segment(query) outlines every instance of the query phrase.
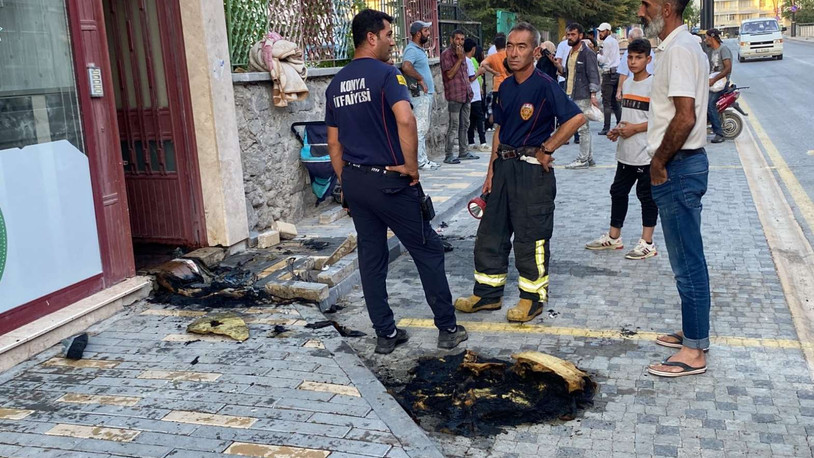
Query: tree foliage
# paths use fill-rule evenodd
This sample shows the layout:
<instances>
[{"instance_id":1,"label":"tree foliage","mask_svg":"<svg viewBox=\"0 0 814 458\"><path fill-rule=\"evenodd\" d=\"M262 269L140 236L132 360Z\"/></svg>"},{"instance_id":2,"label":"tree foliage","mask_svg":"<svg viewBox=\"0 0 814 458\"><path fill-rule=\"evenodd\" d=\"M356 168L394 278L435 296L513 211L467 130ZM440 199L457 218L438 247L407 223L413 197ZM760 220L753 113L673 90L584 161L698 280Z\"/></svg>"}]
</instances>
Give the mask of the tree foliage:
<instances>
[{"instance_id":1,"label":"tree foliage","mask_svg":"<svg viewBox=\"0 0 814 458\"><path fill-rule=\"evenodd\" d=\"M473 20L479 21L483 24L484 38L490 42L496 31L496 11L500 9L515 12L520 20L529 22L541 30L548 30L556 33L556 18L565 18L567 22L578 22L587 28L592 28L603 22L608 22L615 26L624 26L638 21L636 14L641 0L460 0L460 5Z\"/></svg>"},{"instance_id":2,"label":"tree foliage","mask_svg":"<svg viewBox=\"0 0 814 458\"><path fill-rule=\"evenodd\" d=\"M695 1L690 1L687 5L683 13L683 17L684 21L691 29L696 26L700 25L700 5L696 5Z\"/></svg>"},{"instance_id":3,"label":"tree foliage","mask_svg":"<svg viewBox=\"0 0 814 458\"><path fill-rule=\"evenodd\" d=\"M792 19L799 24L808 23L814 23L814 0L786 0L782 10L782 16L785 18ZM797 9L796 13L792 13L791 7L796 5Z\"/></svg>"}]
</instances>

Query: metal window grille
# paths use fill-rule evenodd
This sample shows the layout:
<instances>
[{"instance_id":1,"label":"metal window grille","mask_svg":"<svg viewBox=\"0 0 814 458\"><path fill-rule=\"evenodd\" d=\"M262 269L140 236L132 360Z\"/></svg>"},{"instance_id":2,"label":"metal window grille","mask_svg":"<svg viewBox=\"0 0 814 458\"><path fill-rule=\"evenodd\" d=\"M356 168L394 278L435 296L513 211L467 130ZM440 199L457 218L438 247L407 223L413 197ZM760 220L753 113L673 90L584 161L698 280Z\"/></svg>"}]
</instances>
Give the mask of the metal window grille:
<instances>
[{"instance_id":1,"label":"metal window grille","mask_svg":"<svg viewBox=\"0 0 814 458\"><path fill-rule=\"evenodd\" d=\"M299 44L304 53L307 65L314 66L324 62L343 61L352 58L353 50L351 23L353 16L364 7L383 11L394 17L393 26L395 43L394 58L399 63L403 50L409 40L409 25L416 20L432 22L431 44L427 48L430 57L437 57L440 53L439 15L438 0L224 0L230 56L233 67L247 67L250 48L265 35L266 31L276 31L286 39Z\"/></svg>"}]
</instances>

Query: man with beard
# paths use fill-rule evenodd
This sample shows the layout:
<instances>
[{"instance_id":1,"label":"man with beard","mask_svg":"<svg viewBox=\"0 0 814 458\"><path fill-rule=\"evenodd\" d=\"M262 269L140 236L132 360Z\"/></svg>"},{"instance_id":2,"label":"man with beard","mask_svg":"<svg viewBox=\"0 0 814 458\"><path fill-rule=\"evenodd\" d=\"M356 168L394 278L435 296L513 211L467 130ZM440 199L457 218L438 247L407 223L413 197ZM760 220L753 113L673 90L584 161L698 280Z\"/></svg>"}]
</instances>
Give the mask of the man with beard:
<instances>
[{"instance_id":1,"label":"man with beard","mask_svg":"<svg viewBox=\"0 0 814 458\"><path fill-rule=\"evenodd\" d=\"M581 24L573 23L566 26L566 36L571 49L562 65L566 82L565 92L573 100L583 113L593 106L599 107L596 94L600 89L600 80L596 54L583 42L584 36L584 29ZM587 121L579 128L580 140L580 149L579 156L572 162L564 167L571 169L584 169L594 165L589 126Z\"/></svg>"},{"instance_id":2,"label":"man with beard","mask_svg":"<svg viewBox=\"0 0 814 458\"><path fill-rule=\"evenodd\" d=\"M557 82L534 67L534 57L540 41L540 33L528 23L521 22L510 30L506 51L508 64L513 74L501 83L494 114L497 127L493 138L492 155L482 191L490 195L478 230L475 245L475 284L472 296L457 298L454 308L465 313L500 309L508 270L508 260L513 240L516 266L520 277L518 281L520 301L506 312L510 322L526 322L541 314L548 299L550 240L553 230L553 218L556 183L551 156L586 120L580 110L557 86ZM556 118L562 124L554 131Z\"/></svg>"},{"instance_id":3,"label":"man with beard","mask_svg":"<svg viewBox=\"0 0 814 458\"><path fill-rule=\"evenodd\" d=\"M396 67L387 64L394 42L392 24L394 19L383 12L367 9L355 15L351 25L355 51L353 60L335 75L326 91L326 109L327 139L332 166L342 185L358 236L358 260L363 293L368 312L377 336L376 353L385 354L393 352L396 346L409 341L406 330L396 328L393 312L388 303L386 284L388 263L387 228L391 229L412 255L419 273L427 302L432 310L439 333L438 348L450 349L467 339L466 329L457 324L444 267L444 250L441 240L422 215L417 156L416 121L411 110L406 80Z\"/></svg>"},{"instance_id":4,"label":"man with beard","mask_svg":"<svg viewBox=\"0 0 814 458\"><path fill-rule=\"evenodd\" d=\"M415 21L410 25L411 40L404 49L403 56L402 71L407 78L411 93L411 100L417 125L418 137L418 165L420 171L439 169L439 164L429 160L426 149L426 137L429 127L433 97L435 91L432 73L430 69L428 57L423 46L429 41L431 22Z\"/></svg>"},{"instance_id":5,"label":"man with beard","mask_svg":"<svg viewBox=\"0 0 814 458\"><path fill-rule=\"evenodd\" d=\"M656 344L681 349L663 362L651 364L647 370L654 375L666 377L677 377L704 373L707 369L704 351L709 347L710 286L701 233L701 200L707 189L709 163L704 147L706 143L706 120L709 91L709 66L707 58L683 22L682 14L689 0L642 0L638 13L645 27L645 33L648 38L660 38L661 44L655 49L656 63L650 103L647 150L651 157L651 191L661 216L664 237L681 302L682 320L682 331L657 337Z\"/></svg>"}]
</instances>

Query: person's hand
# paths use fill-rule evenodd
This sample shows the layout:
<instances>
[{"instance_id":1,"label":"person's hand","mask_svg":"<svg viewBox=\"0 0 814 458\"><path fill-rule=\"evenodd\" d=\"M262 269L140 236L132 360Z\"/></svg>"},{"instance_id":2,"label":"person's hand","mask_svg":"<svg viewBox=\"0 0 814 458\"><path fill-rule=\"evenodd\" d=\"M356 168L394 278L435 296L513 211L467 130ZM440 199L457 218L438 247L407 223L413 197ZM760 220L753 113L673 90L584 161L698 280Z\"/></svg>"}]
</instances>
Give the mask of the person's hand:
<instances>
[{"instance_id":1,"label":"person's hand","mask_svg":"<svg viewBox=\"0 0 814 458\"><path fill-rule=\"evenodd\" d=\"M621 88L617 91L616 96L617 101L621 101L622 99L622 93Z\"/></svg>"},{"instance_id":2,"label":"person's hand","mask_svg":"<svg viewBox=\"0 0 814 458\"><path fill-rule=\"evenodd\" d=\"M710 87L714 85L715 81L714 79L710 78L709 81L709 85Z\"/></svg>"},{"instance_id":3,"label":"person's hand","mask_svg":"<svg viewBox=\"0 0 814 458\"><path fill-rule=\"evenodd\" d=\"M397 166L387 166L386 170L390 171L394 171L410 177L412 179L409 185L413 186L419 183L419 174L417 169L411 169L404 165Z\"/></svg>"},{"instance_id":4,"label":"person's hand","mask_svg":"<svg viewBox=\"0 0 814 458\"><path fill-rule=\"evenodd\" d=\"M592 94L591 97L591 101L592 105L598 108L600 108L600 105L597 98L595 94Z\"/></svg>"},{"instance_id":5,"label":"person's hand","mask_svg":"<svg viewBox=\"0 0 814 458\"><path fill-rule=\"evenodd\" d=\"M463 46L456 46L456 56L457 56L459 60L464 58L465 55L463 50Z\"/></svg>"},{"instance_id":6,"label":"person's hand","mask_svg":"<svg viewBox=\"0 0 814 458\"><path fill-rule=\"evenodd\" d=\"M551 154L545 154L542 150L538 150L535 154L535 157L540 164L546 172L549 172L551 168L551 164L554 160Z\"/></svg>"},{"instance_id":7,"label":"person's hand","mask_svg":"<svg viewBox=\"0 0 814 458\"><path fill-rule=\"evenodd\" d=\"M618 132L617 127L614 127L614 128L608 131L607 138L614 142L616 142L618 139L620 135L619 130Z\"/></svg>"},{"instance_id":8,"label":"person's hand","mask_svg":"<svg viewBox=\"0 0 814 458\"><path fill-rule=\"evenodd\" d=\"M491 168L490 168L488 172L484 183L482 187L482 194L487 194L491 192L492 186L492 182L493 174Z\"/></svg>"},{"instance_id":9,"label":"person's hand","mask_svg":"<svg viewBox=\"0 0 814 458\"><path fill-rule=\"evenodd\" d=\"M661 161L653 159L651 162L650 174L651 176L651 185L659 185L664 183L668 180L668 176L666 170L665 165L661 163Z\"/></svg>"},{"instance_id":10,"label":"person's hand","mask_svg":"<svg viewBox=\"0 0 814 458\"><path fill-rule=\"evenodd\" d=\"M631 124L625 121L621 121L614 130L616 130L619 136L625 139L629 138L637 133Z\"/></svg>"},{"instance_id":11,"label":"person's hand","mask_svg":"<svg viewBox=\"0 0 814 458\"><path fill-rule=\"evenodd\" d=\"M425 94L428 93L428 88L426 83L423 80L419 82L421 86L422 90Z\"/></svg>"}]
</instances>

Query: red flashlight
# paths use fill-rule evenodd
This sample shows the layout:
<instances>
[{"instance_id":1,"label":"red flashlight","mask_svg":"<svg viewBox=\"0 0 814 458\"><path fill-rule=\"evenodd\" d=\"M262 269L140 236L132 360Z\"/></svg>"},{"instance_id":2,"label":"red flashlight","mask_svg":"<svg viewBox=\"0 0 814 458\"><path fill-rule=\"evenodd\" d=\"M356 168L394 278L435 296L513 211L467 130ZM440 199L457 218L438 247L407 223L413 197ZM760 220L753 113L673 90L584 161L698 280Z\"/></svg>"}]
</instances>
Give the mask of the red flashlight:
<instances>
[{"instance_id":1,"label":"red flashlight","mask_svg":"<svg viewBox=\"0 0 814 458\"><path fill-rule=\"evenodd\" d=\"M478 197L476 197L469 201L468 206L468 211L473 217L477 219L481 219L485 210L488 197L488 193L484 193Z\"/></svg>"}]
</instances>

